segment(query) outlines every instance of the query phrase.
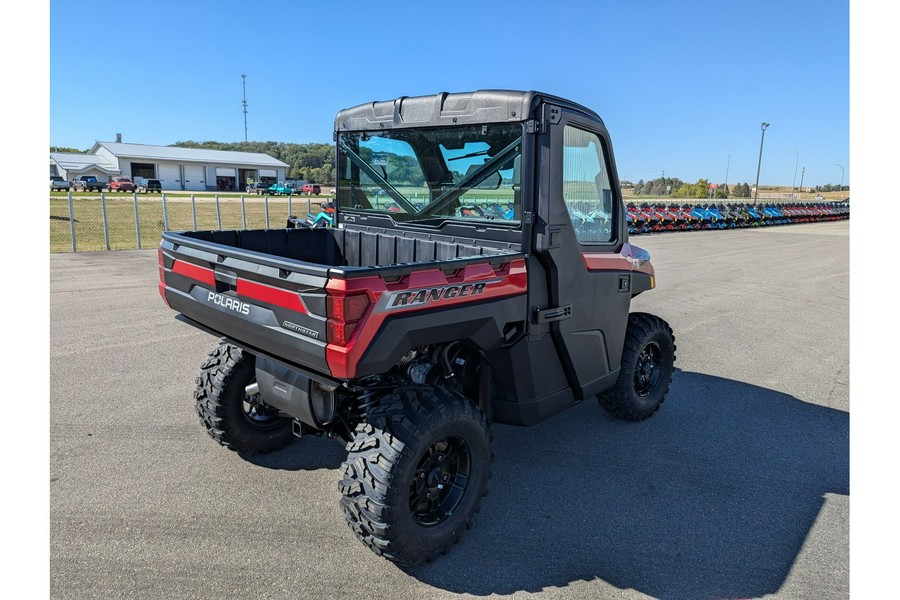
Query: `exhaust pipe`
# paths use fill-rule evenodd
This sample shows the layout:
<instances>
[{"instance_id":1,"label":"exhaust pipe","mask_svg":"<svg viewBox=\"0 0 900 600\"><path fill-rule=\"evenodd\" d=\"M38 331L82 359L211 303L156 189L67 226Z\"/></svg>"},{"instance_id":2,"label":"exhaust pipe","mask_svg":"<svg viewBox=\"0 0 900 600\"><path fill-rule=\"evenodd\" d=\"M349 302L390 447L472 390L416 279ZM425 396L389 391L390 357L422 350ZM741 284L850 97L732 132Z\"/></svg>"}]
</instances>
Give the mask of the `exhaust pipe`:
<instances>
[{"instance_id":1,"label":"exhaust pipe","mask_svg":"<svg viewBox=\"0 0 900 600\"><path fill-rule=\"evenodd\" d=\"M259 395L259 386L257 382L255 382L250 384L245 387L245 395L249 396Z\"/></svg>"}]
</instances>

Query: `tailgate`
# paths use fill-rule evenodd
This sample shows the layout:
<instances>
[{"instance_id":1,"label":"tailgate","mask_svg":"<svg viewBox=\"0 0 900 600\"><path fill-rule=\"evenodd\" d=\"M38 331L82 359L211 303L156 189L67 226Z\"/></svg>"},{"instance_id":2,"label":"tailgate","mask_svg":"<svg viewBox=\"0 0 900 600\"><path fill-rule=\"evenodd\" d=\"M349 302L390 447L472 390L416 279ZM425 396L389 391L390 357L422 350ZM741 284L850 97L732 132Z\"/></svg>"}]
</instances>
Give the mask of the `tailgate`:
<instances>
[{"instance_id":1,"label":"tailgate","mask_svg":"<svg viewBox=\"0 0 900 600\"><path fill-rule=\"evenodd\" d=\"M159 291L168 306L215 333L262 352L322 373L330 373L326 359L326 287L329 267L295 261L190 238L166 231L159 247L160 280Z\"/></svg>"}]
</instances>

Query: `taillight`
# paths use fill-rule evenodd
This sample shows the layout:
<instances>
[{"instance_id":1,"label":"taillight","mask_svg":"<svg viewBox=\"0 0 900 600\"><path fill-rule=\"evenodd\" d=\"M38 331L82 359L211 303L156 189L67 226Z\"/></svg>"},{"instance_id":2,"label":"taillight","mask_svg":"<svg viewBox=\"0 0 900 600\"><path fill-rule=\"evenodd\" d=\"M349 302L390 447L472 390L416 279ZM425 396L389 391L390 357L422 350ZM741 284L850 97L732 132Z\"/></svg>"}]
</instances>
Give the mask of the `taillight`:
<instances>
[{"instance_id":1,"label":"taillight","mask_svg":"<svg viewBox=\"0 0 900 600\"><path fill-rule=\"evenodd\" d=\"M346 295L329 293L326 301L327 317L326 328L327 342L343 346L347 345L359 321L364 315L369 305L368 296L364 294Z\"/></svg>"},{"instance_id":2,"label":"taillight","mask_svg":"<svg viewBox=\"0 0 900 600\"><path fill-rule=\"evenodd\" d=\"M165 283L164 258L163 252L161 246L158 250L158 259L159 279L158 290L165 304L169 306L168 302L165 295Z\"/></svg>"},{"instance_id":3,"label":"taillight","mask_svg":"<svg viewBox=\"0 0 900 600\"><path fill-rule=\"evenodd\" d=\"M368 306L368 297L364 294L347 296L339 295L329 295L327 299L327 316L336 320L347 322L354 322L360 319Z\"/></svg>"}]
</instances>

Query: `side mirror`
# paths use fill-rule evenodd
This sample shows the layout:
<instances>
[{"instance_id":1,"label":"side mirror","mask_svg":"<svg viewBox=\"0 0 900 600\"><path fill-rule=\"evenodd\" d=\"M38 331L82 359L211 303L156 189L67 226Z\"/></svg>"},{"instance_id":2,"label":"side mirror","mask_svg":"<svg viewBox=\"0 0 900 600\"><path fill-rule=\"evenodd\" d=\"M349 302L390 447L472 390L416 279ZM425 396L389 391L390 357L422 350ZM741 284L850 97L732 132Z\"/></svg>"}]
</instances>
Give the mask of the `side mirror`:
<instances>
[{"instance_id":1,"label":"side mirror","mask_svg":"<svg viewBox=\"0 0 900 600\"><path fill-rule=\"evenodd\" d=\"M483 181L476 186L475 185L476 189L495 190L499 188L502 182L502 177L499 172L495 172L490 175L486 177Z\"/></svg>"},{"instance_id":2,"label":"side mirror","mask_svg":"<svg viewBox=\"0 0 900 600\"><path fill-rule=\"evenodd\" d=\"M495 171L483 179L480 183L475 186L471 186L475 189L494 190L499 188L502 181L502 177L498 171ZM467 178L472 173L482 166L479 164L470 165L464 178Z\"/></svg>"}]
</instances>

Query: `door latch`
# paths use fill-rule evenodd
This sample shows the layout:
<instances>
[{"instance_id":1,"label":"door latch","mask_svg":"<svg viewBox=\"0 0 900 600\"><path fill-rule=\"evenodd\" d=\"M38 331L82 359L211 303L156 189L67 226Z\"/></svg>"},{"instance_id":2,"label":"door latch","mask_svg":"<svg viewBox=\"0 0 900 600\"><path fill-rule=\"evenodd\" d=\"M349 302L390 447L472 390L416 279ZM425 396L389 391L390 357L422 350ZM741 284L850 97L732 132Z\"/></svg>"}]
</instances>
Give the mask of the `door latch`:
<instances>
[{"instance_id":1,"label":"door latch","mask_svg":"<svg viewBox=\"0 0 900 600\"><path fill-rule=\"evenodd\" d=\"M572 304L568 304L563 306L543 309L539 308L535 310L534 324L540 324L564 320L570 318L572 315Z\"/></svg>"}]
</instances>

